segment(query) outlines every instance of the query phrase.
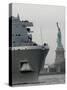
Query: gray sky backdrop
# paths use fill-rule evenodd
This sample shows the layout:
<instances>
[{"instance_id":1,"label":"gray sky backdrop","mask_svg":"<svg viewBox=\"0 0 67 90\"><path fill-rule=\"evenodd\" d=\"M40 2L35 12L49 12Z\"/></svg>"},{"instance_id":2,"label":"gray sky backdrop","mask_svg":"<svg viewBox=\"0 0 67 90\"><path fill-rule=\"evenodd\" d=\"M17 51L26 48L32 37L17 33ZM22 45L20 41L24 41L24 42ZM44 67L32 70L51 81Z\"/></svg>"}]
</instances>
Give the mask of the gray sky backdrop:
<instances>
[{"instance_id":1,"label":"gray sky backdrop","mask_svg":"<svg viewBox=\"0 0 67 90\"><path fill-rule=\"evenodd\" d=\"M46 58L46 64L51 64L55 62L55 52L57 44L56 42L57 38L57 34L58 30L56 24L57 20L59 22L60 30L61 28L62 38L62 42L64 49L65 47L65 39L64 41L65 37L65 7L61 6L51 6L45 5L29 4L13 4L12 9L12 15L16 17L17 17L17 14L19 14L21 20L28 20L34 23L32 24L35 26L31 27L32 32L33 31L35 32L32 34L33 38L33 41L37 42L38 44L42 45L43 42L48 43L50 49L48 54ZM41 36L42 34L42 38Z\"/></svg>"}]
</instances>

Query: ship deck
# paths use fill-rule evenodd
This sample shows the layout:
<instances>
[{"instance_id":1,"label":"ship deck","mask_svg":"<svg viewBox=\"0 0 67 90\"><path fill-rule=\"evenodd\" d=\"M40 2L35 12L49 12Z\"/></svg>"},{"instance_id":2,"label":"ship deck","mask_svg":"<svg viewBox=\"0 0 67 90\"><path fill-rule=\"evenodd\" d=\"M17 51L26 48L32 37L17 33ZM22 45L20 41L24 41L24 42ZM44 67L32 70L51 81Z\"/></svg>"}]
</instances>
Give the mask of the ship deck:
<instances>
[{"instance_id":1,"label":"ship deck","mask_svg":"<svg viewBox=\"0 0 67 90\"><path fill-rule=\"evenodd\" d=\"M13 50L24 50L37 49L49 49L48 46L17 46L19 47L15 46L17 47L11 47L8 49Z\"/></svg>"}]
</instances>

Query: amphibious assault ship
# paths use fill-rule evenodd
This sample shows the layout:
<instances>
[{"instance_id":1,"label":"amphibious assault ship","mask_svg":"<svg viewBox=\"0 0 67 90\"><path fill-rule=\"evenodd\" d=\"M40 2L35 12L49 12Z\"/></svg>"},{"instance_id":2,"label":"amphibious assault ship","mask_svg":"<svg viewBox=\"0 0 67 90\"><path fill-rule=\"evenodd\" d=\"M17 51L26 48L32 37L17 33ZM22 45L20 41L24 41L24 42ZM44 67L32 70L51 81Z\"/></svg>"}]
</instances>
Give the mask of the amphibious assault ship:
<instances>
[{"instance_id":1,"label":"amphibious assault ship","mask_svg":"<svg viewBox=\"0 0 67 90\"><path fill-rule=\"evenodd\" d=\"M8 84L12 85L11 84L13 85L18 84L20 84L33 83L37 82L40 71L44 68L45 59L49 50L48 44L44 43L43 45L39 45L35 42L32 41L32 34L30 34L34 32L29 28L33 26L33 23L28 21L29 20L22 21L20 20L19 15L16 17L11 16L9 19L9 39L10 37L9 45L10 59L9 63L12 64L8 67L10 68L9 79L12 81ZM12 76L12 80L11 79Z\"/></svg>"}]
</instances>

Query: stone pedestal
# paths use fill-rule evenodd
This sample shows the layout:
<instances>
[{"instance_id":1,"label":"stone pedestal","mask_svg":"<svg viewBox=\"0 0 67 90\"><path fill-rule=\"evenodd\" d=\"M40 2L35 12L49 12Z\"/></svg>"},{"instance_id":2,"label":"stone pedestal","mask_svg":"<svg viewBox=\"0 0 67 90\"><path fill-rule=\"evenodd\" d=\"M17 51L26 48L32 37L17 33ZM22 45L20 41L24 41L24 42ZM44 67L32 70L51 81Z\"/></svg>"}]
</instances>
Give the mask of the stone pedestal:
<instances>
[{"instance_id":1,"label":"stone pedestal","mask_svg":"<svg viewBox=\"0 0 67 90\"><path fill-rule=\"evenodd\" d=\"M65 72L65 61L64 52L64 48L62 46L61 48L57 48L56 51L56 57L55 61L56 71L59 72Z\"/></svg>"}]
</instances>

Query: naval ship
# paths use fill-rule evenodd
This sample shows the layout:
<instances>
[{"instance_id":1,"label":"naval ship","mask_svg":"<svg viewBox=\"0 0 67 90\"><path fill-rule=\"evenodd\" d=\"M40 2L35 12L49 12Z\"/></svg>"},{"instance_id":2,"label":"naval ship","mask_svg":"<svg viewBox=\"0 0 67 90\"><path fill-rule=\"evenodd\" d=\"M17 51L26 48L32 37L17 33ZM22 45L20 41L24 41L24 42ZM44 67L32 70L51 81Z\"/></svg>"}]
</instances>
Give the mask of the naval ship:
<instances>
[{"instance_id":1,"label":"naval ship","mask_svg":"<svg viewBox=\"0 0 67 90\"><path fill-rule=\"evenodd\" d=\"M9 78L11 82L9 83L10 85L23 84L31 83L35 83L37 82L40 71L44 68L45 59L49 50L48 44L44 43L43 45L39 45L35 42L32 41L32 35L33 31L31 31L30 27L34 26L33 25L33 23L28 21L29 20L20 20L19 14L17 17L11 16L9 19L9 40L10 38L9 43L9 66L10 64L9 68L10 72L9 70Z\"/></svg>"}]
</instances>

